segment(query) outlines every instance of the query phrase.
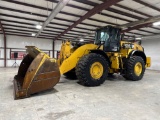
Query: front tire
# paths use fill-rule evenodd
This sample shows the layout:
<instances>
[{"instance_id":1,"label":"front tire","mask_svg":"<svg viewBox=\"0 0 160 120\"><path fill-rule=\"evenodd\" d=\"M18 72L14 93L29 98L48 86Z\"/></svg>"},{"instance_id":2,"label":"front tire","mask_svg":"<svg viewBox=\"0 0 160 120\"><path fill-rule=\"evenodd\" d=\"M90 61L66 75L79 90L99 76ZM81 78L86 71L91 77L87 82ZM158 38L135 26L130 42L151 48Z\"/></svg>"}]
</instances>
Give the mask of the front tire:
<instances>
[{"instance_id":1,"label":"front tire","mask_svg":"<svg viewBox=\"0 0 160 120\"><path fill-rule=\"evenodd\" d=\"M106 61L106 59L101 55L94 53L90 53L90 54L83 56L79 61L76 67L76 75L79 81L85 85L88 86L98 86L102 84L107 78L108 74L108 61Z\"/></svg>"},{"instance_id":2,"label":"front tire","mask_svg":"<svg viewBox=\"0 0 160 120\"><path fill-rule=\"evenodd\" d=\"M143 59L141 58L143 57L138 56L134 56L132 57L128 60L128 62L126 68L126 75L125 73L124 78L125 78L129 80L137 81L142 79L145 71L145 64Z\"/></svg>"}]
</instances>

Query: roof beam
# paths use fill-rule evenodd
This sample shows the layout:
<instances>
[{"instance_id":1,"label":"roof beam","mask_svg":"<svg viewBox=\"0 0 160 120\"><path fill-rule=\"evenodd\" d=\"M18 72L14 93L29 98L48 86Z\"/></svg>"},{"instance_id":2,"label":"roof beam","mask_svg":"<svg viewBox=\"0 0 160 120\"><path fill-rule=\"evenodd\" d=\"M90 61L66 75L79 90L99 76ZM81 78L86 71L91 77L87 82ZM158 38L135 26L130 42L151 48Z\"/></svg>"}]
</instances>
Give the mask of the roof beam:
<instances>
[{"instance_id":1,"label":"roof beam","mask_svg":"<svg viewBox=\"0 0 160 120\"><path fill-rule=\"evenodd\" d=\"M14 8L9 8L1 6L0 5L0 9L5 10L14 11L15 12L24 13L25 14L38 16L43 17L49 17L46 15L39 14L37 13L33 13L25 11L13 9ZM115 19L119 19L124 21L128 21L129 23L129 20L124 20L126 19L120 18L118 16L118 18L111 15L108 15L104 13L101 13L101 15L102 15L115 18ZM62 18L58 18L56 17L53 19L58 20L65 21L73 23L74 22L76 21L64 19ZM69 13L61 11L60 13L64 14L65 15L70 15L76 17L82 17L80 15L76 15ZM85 23L80 23L83 25L85 25L93 27L98 27L100 26ZM56 25L61 25L69 27L69 26L64 24L56 23ZM96 21L98 19L94 19L92 18L93 21ZM54 22L49 23L52 24L54 23L55 24ZM40 22L44 22L42 21L37 21ZM4 14L0 14L3 15L4 17Z\"/></svg>"},{"instance_id":2,"label":"roof beam","mask_svg":"<svg viewBox=\"0 0 160 120\"><path fill-rule=\"evenodd\" d=\"M11 33L10 33L6 32L6 35L16 35ZM18 36L22 36L20 34L16 34ZM33 36L29 36L27 37L31 37ZM27 35L26 33L25 35Z\"/></svg>"},{"instance_id":3,"label":"roof beam","mask_svg":"<svg viewBox=\"0 0 160 120\"><path fill-rule=\"evenodd\" d=\"M73 0L84 4L85 4L93 6L95 6L99 3L91 2L93 1L83 0Z\"/></svg>"},{"instance_id":4,"label":"roof beam","mask_svg":"<svg viewBox=\"0 0 160 120\"><path fill-rule=\"evenodd\" d=\"M112 25L119 25L115 23L114 23L101 20L96 19L96 20L92 18L88 18L88 20L94 21L97 22L104 23Z\"/></svg>"},{"instance_id":5,"label":"roof beam","mask_svg":"<svg viewBox=\"0 0 160 120\"><path fill-rule=\"evenodd\" d=\"M28 26L18 25L6 24L2 24L6 27L13 27L18 28L29 29L37 31L37 29L32 26L33 27Z\"/></svg>"},{"instance_id":6,"label":"roof beam","mask_svg":"<svg viewBox=\"0 0 160 120\"><path fill-rule=\"evenodd\" d=\"M143 36L144 35L139 33L133 32L127 32L131 34Z\"/></svg>"},{"instance_id":7,"label":"roof beam","mask_svg":"<svg viewBox=\"0 0 160 120\"><path fill-rule=\"evenodd\" d=\"M5 26L18 27L26 28L29 29L27 28L31 29L35 29L34 26L26 26L16 25L8 24L4 24ZM61 28L57 27L48 26L48 28L59 30L65 30L65 28ZM21 24L24 25L28 25L26 24ZM15 21L15 23L16 23L16 22ZM37 29L36 28L36 30L37 30ZM46 29L45 28L45 30L46 30Z\"/></svg>"},{"instance_id":8,"label":"roof beam","mask_svg":"<svg viewBox=\"0 0 160 120\"><path fill-rule=\"evenodd\" d=\"M28 32L35 33L36 31L30 29L30 30L19 29L11 28L5 28L5 31L21 31Z\"/></svg>"},{"instance_id":9,"label":"roof beam","mask_svg":"<svg viewBox=\"0 0 160 120\"><path fill-rule=\"evenodd\" d=\"M37 38L43 30L55 17L66 5L70 0L60 0L56 6L52 11L48 17L43 24L42 27L36 35Z\"/></svg>"},{"instance_id":10,"label":"roof beam","mask_svg":"<svg viewBox=\"0 0 160 120\"><path fill-rule=\"evenodd\" d=\"M4 24L2 25L13 27L18 27L30 29L33 29L38 30L35 28L35 24L32 23L20 22L12 20L9 20L1 19L2 21L6 22L15 23L19 23L15 25L11 24ZM48 28L58 29L58 27L54 27L51 26L49 27ZM23 25L27 25L28 26L23 26ZM63 28L62 30L64 30ZM26 17L26 19L27 19L27 18ZM19 26L19 24L20 24L20 25Z\"/></svg>"},{"instance_id":11,"label":"roof beam","mask_svg":"<svg viewBox=\"0 0 160 120\"><path fill-rule=\"evenodd\" d=\"M2 21L12 23L16 23L24 25L27 25L34 26L34 24L25 22L21 22L14 20L1 19L0 20ZM10 24L9 23L9 25L10 25Z\"/></svg>"},{"instance_id":12,"label":"roof beam","mask_svg":"<svg viewBox=\"0 0 160 120\"><path fill-rule=\"evenodd\" d=\"M0 6L1 9L8 10L12 11L19 12L31 15L31 14L30 12L19 10L14 9L10 8L8 8ZM132 21L118 17L106 14L107 13L102 13L100 14L106 16L111 17L117 19L124 20L122 21L132 22ZM94 3L94 5L98 5L99 4L90 1L88 2L79 0L75 0L81 3ZM69 22L73 22L72 23L76 21L73 21L60 18L55 17L56 20L60 20ZM34 13L33 12L32 15L34 15L43 17L47 17L48 16L40 14ZM33 5L27 4L29 6L37 8L46 9L46 8ZM80 23L83 25L91 26L95 27L99 27L101 26L97 26L85 23ZM67 14L74 16L76 15L72 14L64 12L61 11L62 14L66 14L69 15ZM106 23L108 22L100 21L103 23L105 23L114 25L116 25L110 22ZM98 22L99 20L91 18L92 20ZM78 17L82 17L78 15L77 15L75 16ZM54 1L50 0L53 2L56 2ZM125 15L127 14L125 13L124 13ZM57 25L59 25L58 22ZM21 1L20 3L22 4ZM50 8L49 10L51 10ZM43 22L42 20L41 22ZM16 2L17 4L17 1ZM18 3L19 5L19 2Z\"/></svg>"},{"instance_id":13,"label":"roof beam","mask_svg":"<svg viewBox=\"0 0 160 120\"><path fill-rule=\"evenodd\" d=\"M123 33L133 30L138 29L149 26L152 24L150 23L144 23L146 24L142 24L131 27L126 28L128 29L122 30L122 34Z\"/></svg>"},{"instance_id":14,"label":"roof beam","mask_svg":"<svg viewBox=\"0 0 160 120\"><path fill-rule=\"evenodd\" d=\"M139 11L125 6L118 4L115 5L115 6L128 10L139 14L147 17L154 17L150 15ZM157 30L160 30L160 29L155 27L150 27ZM130 22L131 22L131 21L130 20ZM133 22L133 21L132 20L132 22Z\"/></svg>"},{"instance_id":15,"label":"roof beam","mask_svg":"<svg viewBox=\"0 0 160 120\"><path fill-rule=\"evenodd\" d=\"M151 26L153 22L159 21L160 19L160 15L158 16L152 17L147 19L143 19L138 21L133 22L122 25L116 26L123 29L125 30L122 30L122 33L128 32L132 30L139 29L145 27ZM93 33L90 33L84 36L79 37L81 38L84 38L88 36L93 35Z\"/></svg>"},{"instance_id":16,"label":"roof beam","mask_svg":"<svg viewBox=\"0 0 160 120\"><path fill-rule=\"evenodd\" d=\"M19 5L23 5L29 7L36 8L41 10L45 10L52 11L52 9L43 7L41 6L39 6L31 4L18 1L4 0L2 0L10 3L14 3ZM75 14L62 11L61 11L58 13L69 15L76 17L78 17L80 16ZM68 3L67 6L74 7L72 8L76 8L79 6L72 5ZM45 1L50 1L54 3L58 3L58 1L52 0L47 0ZM83 10L86 8L79 7L81 8L77 8ZM86 11L90 10L88 8L87 7ZM7 8L0 6L4 9L5 9ZM33 14L31 12L28 13ZM11 8L8 9L11 10Z\"/></svg>"},{"instance_id":17,"label":"roof beam","mask_svg":"<svg viewBox=\"0 0 160 120\"><path fill-rule=\"evenodd\" d=\"M113 8L107 8L109 9L105 9L107 10L111 12L112 12L126 16L137 19L144 19L141 17L137 17L139 16L132 15L126 12L117 10ZM75 0L75 1L85 4L93 6L99 5L99 4L91 1L83 0ZM115 4L115 6L118 6L118 4ZM125 10L127 8L126 6ZM104 2L105 0L102 1ZM145 13L140 13L143 14ZM131 10L131 9L130 8L130 10Z\"/></svg>"},{"instance_id":18,"label":"roof beam","mask_svg":"<svg viewBox=\"0 0 160 120\"><path fill-rule=\"evenodd\" d=\"M160 8L158 8L148 3L144 2L140 0L132 0L134 1L148 7L158 11L159 12L160 12Z\"/></svg>"},{"instance_id":19,"label":"roof beam","mask_svg":"<svg viewBox=\"0 0 160 120\"><path fill-rule=\"evenodd\" d=\"M147 17L152 17L152 16L147 14L134 9L118 4L113 5L127 10L128 10L139 14ZM140 19L144 19L141 17L137 17L136 15L132 15L131 17L131 15L126 13L127 12L119 11L119 12L115 9L112 8L112 9L109 8L111 12L115 12L119 14L125 15L125 16L129 17L133 18L132 17L139 20ZM102 15L110 17L124 21L131 22L132 22L134 21L130 20L118 17L114 16L104 13L99 13ZM90 2L92 1L80 0L75 0L75 1L89 5L96 6L94 5L98 5L98 3ZM150 27L157 30L160 30L160 29L155 27ZM103 0L102 0L100 1L105 1ZM136 0L138 1L140 0Z\"/></svg>"},{"instance_id":20,"label":"roof beam","mask_svg":"<svg viewBox=\"0 0 160 120\"><path fill-rule=\"evenodd\" d=\"M14 33L16 34L8 33L6 33L6 35L10 35L19 36L28 37L32 37L34 36L30 36L26 34L22 34L24 35L17 33L19 34ZM48 39L52 39L52 38L40 37L38 38Z\"/></svg>"},{"instance_id":21,"label":"roof beam","mask_svg":"<svg viewBox=\"0 0 160 120\"><path fill-rule=\"evenodd\" d=\"M135 15L131 15L123 11L120 11L113 8L109 8L108 10L112 12L114 12L118 14L119 14L129 17L134 18L139 20L144 18ZM115 6L128 10L139 14L147 17L152 17L152 16L142 12L136 10L125 6L119 4L115 4ZM98 3L96 3L89 1L86 2L86 0L75 0L75 1L89 5L96 6L94 5L98 5ZM111 16L105 13L101 13L101 15L103 15L117 19L129 22L133 22L133 21L125 19L119 18L120 17ZM160 29L155 27L150 27L157 30L160 30ZM100 0L103 1L105 0ZM140 0L135 0L138 1Z\"/></svg>"},{"instance_id":22,"label":"roof beam","mask_svg":"<svg viewBox=\"0 0 160 120\"><path fill-rule=\"evenodd\" d=\"M145 30L139 28L138 30L144 32L148 33L155 34L155 32L153 32Z\"/></svg>"},{"instance_id":23,"label":"roof beam","mask_svg":"<svg viewBox=\"0 0 160 120\"><path fill-rule=\"evenodd\" d=\"M18 10L11 8L4 7L0 6L0 9L2 9L16 12L23 13L25 14L38 16L46 18L47 17L49 16L41 14L28 12L26 11ZM56 20L60 20L69 22L73 23L74 21L60 18L56 17L54 19ZM6 16L10 17L12 15L8 16L10 15L6 15L2 13L0 15ZM41 20L37 20L37 22L45 22ZM66 15L67 14L69 13L61 12ZM15 17L15 18L19 18L19 19L23 17L17 17L19 16ZM33 19L27 19L30 20L35 20ZM45 8L45 10L46 10L46 9ZM79 17L80 17L80 16L79 15Z\"/></svg>"},{"instance_id":24,"label":"roof beam","mask_svg":"<svg viewBox=\"0 0 160 120\"><path fill-rule=\"evenodd\" d=\"M43 15L41 14L28 12L26 11L18 10L10 8L0 6L0 9L12 11L26 14L31 15L33 15L43 17L49 17L47 15ZM57 20L71 22L72 23L76 21L70 20L69 20L61 18L56 17L53 19ZM80 15L76 15L68 13L61 11L62 14L67 15L71 15L75 17L82 17ZM93 27L98 27L98 26L90 24L84 23L80 23L83 25L85 25ZM43 21L39 21L38 19L38 21L34 19L30 19L24 18L27 20L31 20L39 22L45 22ZM56 23L56 25L60 25L69 27L69 26L64 24ZM0 14L0 15L9 17L13 17L13 16L6 15L4 14ZM50 24L55 24L55 22L50 22ZM19 18L17 19L22 19L22 17L18 17ZM16 15L15 18L17 18L17 17ZM96 20L95 18L94 20Z\"/></svg>"},{"instance_id":25,"label":"roof beam","mask_svg":"<svg viewBox=\"0 0 160 120\"><path fill-rule=\"evenodd\" d=\"M115 16L105 13L98 13L101 15L113 18L118 19L123 21L132 22L130 20L122 18L122 17ZM76 1L80 3L81 3L93 6L99 5L99 4L91 1L83 0L74 0ZM116 5L116 4L115 3L115 5ZM107 10L107 9L106 8L106 10ZM89 10L88 9L88 11L89 11ZM124 12L124 14L125 14L125 13Z\"/></svg>"},{"instance_id":26,"label":"roof beam","mask_svg":"<svg viewBox=\"0 0 160 120\"><path fill-rule=\"evenodd\" d=\"M122 25L118 26L122 28L126 28L139 25L144 24L156 22L160 20L160 14L159 16L149 17L151 18L144 19L137 21L129 23Z\"/></svg>"},{"instance_id":27,"label":"roof beam","mask_svg":"<svg viewBox=\"0 0 160 120\"><path fill-rule=\"evenodd\" d=\"M145 13L139 11L125 6L118 4L114 5L117 6L117 7L125 9L139 14L147 17L152 17L152 16Z\"/></svg>"},{"instance_id":28,"label":"roof beam","mask_svg":"<svg viewBox=\"0 0 160 120\"><path fill-rule=\"evenodd\" d=\"M33 18L20 17L11 15L3 14L0 13L0 15L14 18L20 19L34 21L39 22L42 20L31 19ZM35 26L35 24L23 22L19 22L14 20L8 20L2 19L3 21L17 23L25 25L31 25ZM46 27L49 28L61 30L65 30L65 28L56 27L48 26ZM54 24L62 26L68 27L70 26L58 23L52 22L49 24L56 25ZM84 25L93 26L91 25L86 23L82 23L80 24ZM77 27L78 29L82 29L81 27ZM92 25L95 27L100 27L98 26ZM90 29L85 29L87 30L92 30ZM84 29L86 28L82 28Z\"/></svg>"},{"instance_id":29,"label":"roof beam","mask_svg":"<svg viewBox=\"0 0 160 120\"><path fill-rule=\"evenodd\" d=\"M6 34L8 32L13 33L17 33L30 35L31 32L25 31L27 32L22 31L18 31L6 30Z\"/></svg>"},{"instance_id":30,"label":"roof beam","mask_svg":"<svg viewBox=\"0 0 160 120\"><path fill-rule=\"evenodd\" d=\"M119 17L115 16L105 13L100 13L100 15L101 15L113 18L118 19L124 21L130 22L130 20ZM83 0L73 0L78 2L81 3L86 4L92 6L100 5L97 3L95 3L91 1ZM79 9L84 10L83 8L79 8ZM74 5L73 8L75 8ZM89 9L86 10L89 11ZM51 1L52 1L53 0L51 0ZM96 19L95 18L95 20L96 20Z\"/></svg>"},{"instance_id":31,"label":"roof beam","mask_svg":"<svg viewBox=\"0 0 160 120\"><path fill-rule=\"evenodd\" d=\"M112 12L123 15L129 17L137 19L143 19L143 18L138 16L129 14L126 12L117 10L113 8L107 8L109 9L105 9L107 10L111 12ZM91 1L83 0L75 0L75 1L85 4L93 6L95 6L99 4ZM129 22L133 22L132 21L125 19L115 16L110 15L105 13L99 13L102 15L109 16L107 17L112 17L116 19L118 19ZM133 11L133 10L133 9L127 7L117 4L114 5L124 9L131 11ZM140 12L136 10L135 9L134 12L135 12L148 17L152 17L142 12ZM106 0L100 0L104 2Z\"/></svg>"},{"instance_id":32,"label":"roof beam","mask_svg":"<svg viewBox=\"0 0 160 120\"><path fill-rule=\"evenodd\" d=\"M67 6L74 8L83 10L88 11L90 9L86 8L79 6L71 4L67 4ZM45 1L49 1L55 3L58 1L52 0L47 0Z\"/></svg>"},{"instance_id":33,"label":"roof beam","mask_svg":"<svg viewBox=\"0 0 160 120\"><path fill-rule=\"evenodd\" d=\"M46 10L46 8L44 7L34 5L26 3L25 3L18 1L2 0L4 1L17 4L22 5L29 7L38 8L36 9ZM98 5L98 3L95 3L90 1L86 2L86 0L75 0L75 1L89 5L96 6L94 5ZM132 22L132 21L125 19L115 16L104 13L102 13L100 14L106 16L111 17L117 19L124 20L122 21ZM117 6L127 10L133 11L133 10L133 9L117 4L114 5ZM77 17L81 17L81 16L65 12L61 11L60 13L68 15L71 15ZM77 8L78 6L67 4L67 6L68 6L79 9L84 10L85 10L85 9L81 7L79 8ZM134 12L138 13L145 16L149 17L150 16L146 14L138 11L136 10L134 10ZM48 1L55 3L58 3L58 1L54 0L45 0ZM126 16L129 15L122 11L120 11L120 13L121 13ZM11 8L7 8L3 7L2 9L11 10ZM118 11L115 11L115 9L111 9L115 12L119 12ZM36 13L32 13L32 15L37 15ZM88 8L87 7L86 11L90 10ZM43 17L47 17L48 16L42 15ZM23 13L23 11L19 11L18 9L18 11ZM73 21L67 21L70 22L75 22ZM47 9L50 11L51 11L51 9ZM157 29L159 28L151 27ZM31 14L30 12L27 13ZM13 8L12 11L14 11ZM105 0L100 0L103 1ZM130 17L132 16L127 16ZM25 10L24 12L26 12ZM58 18L57 20L59 20ZM134 17L135 19L135 16Z\"/></svg>"},{"instance_id":34,"label":"roof beam","mask_svg":"<svg viewBox=\"0 0 160 120\"><path fill-rule=\"evenodd\" d=\"M140 29L140 32L141 31L155 34L156 33L144 30L141 29L140 28L152 26L152 23L160 20L160 15L158 16L156 16L148 18L149 19L144 19L130 23L119 26L122 28L128 28L122 31L125 32L126 32L137 29ZM154 28L153 26L152 28Z\"/></svg>"},{"instance_id":35,"label":"roof beam","mask_svg":"<svg viewBox=\"0 0 160 120\"><path fill-rule=\"evenodd\" d=\"M42 6L37 6L35 5L22 2L13 0L2 0L4 1L17 4L20 5L22 5L35 8L46 10L48 8L40 7ZM72 7L74 8L83 10L87 11L90 9L86 8L85 8L71 4L67 4L67 6ZM58 0L57 1L55 0L45 0L48 1L55 3L58 3ZM47 10L52 10L50 9L49 9ZM60 11L60 13L61 13L61 12Z\"/></svg>"},{"instance_id":36,"label":"roof beam","mask_svg":"<svg viewBox=\"0 0 160 120\"><path fill-rule=\"evenodd\" d=\"M122 15L136 19L145 19L142 17L140 17L126 12L118 10L113 8L110 8L106 10L108 10L108 11Z\"/></svg>"},{"instance_id":37,"label":"roof beam","mask_svg":"<svg viewBox=\"0 0 160 120\"><path fill-rule=\"evenodd\" d=\"M27 4L28 7L32 7L40 9L42 9L46 10L47 8L39 6L37 6L30 4L17 1L3 0L6 1L13 3L24 5L26 6ZM87 4L90 2L91 3L91 1L88 2L88 3L84 1L87 1L85 0L74 0L81 3L84 2L82 3ZM64 13L62 11L62 14L65 14L69 15L69 14L76 17L81 17L79 15L77 16L74 14L72 14L64 12ZM53 2L55 3L59 3L57 1L53 0L48 0ZM92 2L93 3L95 3L91 5L94 6L98 5L99 4ZM64 20L65 22L65 19L57 18L55 19L60 20ZM132 21L125 19L124 18L124 22L126 20L128 22L132 22ZM115 19L119 19L120 18L115 18L114 16L107 16L109 17L114 17ZM101 27L99 26L92 25L90 26L97 27ZM8 10L6 9L10 10L12 9L4 8L3 6L3 9ZM42 15L42 17L48 17L46 15ZM88 25L90 24L82 23L84 25ZM108 14L104 13L104 17L105 16ZM157 29L157 30L160 28L151 27ZM72 7L77 8L75 6L69 6ZM17 13L18 11L23 13L23 11L19 11L18 9ZM75 21L69 21L67 22L72 22L72 23ZM79 9L83 10L81 9L85 10L82 8L78 8ZM37 13L32 13L32 15L36 14ZM103 15L103 13L99 13L102 15ZM29 11L28 14L31 14ZM50 10L51 12L51 9L47 9ZM89 10L88 7L87 10ZM65 26L68 27L68 25ZM124 6L123 7L125 10ZM136 12L138 11L133 11ZM24 12L26 12L25 10ZM129 15L128 17L130 17ZM77 30L76 32L78 32ZM68 7L68 4L67 5ZM13 12L13 9L12 10ZM146 15L147 17L147 14Z\"/></svg>"},{"instance_id":38,"label":"roof beam","mask_svg":"<svg viewBox=\"0 0 160 120\"><path fill-rule=\"evenodd\" d=\"M89 11L77 21L73 24L67 29L56 37L55 39L54 37L55 40L62 36L72 29L73 28L77 26L79 24L84 20L101 11L108 8L113 5L121 1L122 0L111 0L113 1L109 0L111 1L106 0L105 2L96 6Z\"/></svg>"},{"instance_id":39,"label":"roof beam","mask_svg":"<svg viewBox=\"0 0 160 120\"><path fill-rule=\"evenodd\" d=\"M37 29L36 29L32 27L27 26L27 27L19 25L14 25L6 24L2 24L4 25L6 30L11 30L20 31L24 31L29 32L29 31L34 33L37 32ZM51 32L51 33L56 35L60 33L60 31L50 30L46 29L41 33L44 34L42 33L47 34L51 34L49 33L47 32ZM71 32L74 31L72 32L77 32L75 33L68 33L66 34L75 35L81 35L85 33L86 33L88 32L84 32L72 30ZM27 29L24 29L25 27ZM21 29L22 27L23 29Z\"/></svg>"},{"instance_id":40,"label":"roof beam","mask_svg":"<svg viewBox=\"0 0 160 120\"><path fill-rule=\"evenodd\" d=\"M44 21L30 18L17 16L13 15L6 14L0 13L0 16L4 16L9 17L20 19L32 21L39 22L44 22Z\"/></svg>"}]
</instances>

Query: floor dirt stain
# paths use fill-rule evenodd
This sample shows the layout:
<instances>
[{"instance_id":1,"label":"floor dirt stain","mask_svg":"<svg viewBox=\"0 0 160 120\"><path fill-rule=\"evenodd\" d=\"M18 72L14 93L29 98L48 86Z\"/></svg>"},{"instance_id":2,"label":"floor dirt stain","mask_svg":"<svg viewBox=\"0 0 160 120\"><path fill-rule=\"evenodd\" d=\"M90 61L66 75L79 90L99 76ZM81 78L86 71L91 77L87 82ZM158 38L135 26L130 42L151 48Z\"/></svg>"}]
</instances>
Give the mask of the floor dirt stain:
<instances>
[{"instance_id":1,"label":"floor dirt stain","mask_svg":"<svg viewBox=\"0 0 160 120\"><path fill-rule=\"evenodd\" d=\"M45 109L42 108L38 108L37 111L41 111Z\"/></svg>"},{"instance_id":2,"label":"floor dirt stain","mask_svg":"<svg viewBox=\"0 0 160 120\"><path fill-rule=\"evenodd\" d=\"M62 112L55 113L51 113L53 112L46 114L48 115L44 117L48 119L50 120L54 120L53 119L55 120L61 118L65 116L67 116L71 114L74 114L75 112L71 110Z\"/></svg>"}]
</instances>

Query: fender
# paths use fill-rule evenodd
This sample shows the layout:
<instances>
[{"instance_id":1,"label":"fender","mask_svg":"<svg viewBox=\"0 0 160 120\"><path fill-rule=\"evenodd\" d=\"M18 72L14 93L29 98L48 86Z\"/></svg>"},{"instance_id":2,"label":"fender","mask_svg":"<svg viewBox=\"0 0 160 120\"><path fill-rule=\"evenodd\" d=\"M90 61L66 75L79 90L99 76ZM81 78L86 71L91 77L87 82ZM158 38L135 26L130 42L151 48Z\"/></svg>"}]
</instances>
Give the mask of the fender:
<instances>
[{"instance_id":1,"label":"fender","mask_svg":"<svg viewBox=\"0 0 160 120\"><path fill-rule=\"evenodd\" d=\"M94 49L96 50L90 50L90 53L94 53L102 55L109 63L110 68L111 66L111 62L108 56L104 51L99 49Z\"/></svg>"},{"instance_id":2,"label":"fender","mask_svg":"<svg viewBox=\"0 0 160 120\"><path fill-rule=\"evenodd\" d=\"M132 50L134 51L130 52L129 56L128 54L128 59L133 56L138 56L142 57L146 65L146 56L144 52L142 51L136 50Z\"/></svg>"}]
</instances>

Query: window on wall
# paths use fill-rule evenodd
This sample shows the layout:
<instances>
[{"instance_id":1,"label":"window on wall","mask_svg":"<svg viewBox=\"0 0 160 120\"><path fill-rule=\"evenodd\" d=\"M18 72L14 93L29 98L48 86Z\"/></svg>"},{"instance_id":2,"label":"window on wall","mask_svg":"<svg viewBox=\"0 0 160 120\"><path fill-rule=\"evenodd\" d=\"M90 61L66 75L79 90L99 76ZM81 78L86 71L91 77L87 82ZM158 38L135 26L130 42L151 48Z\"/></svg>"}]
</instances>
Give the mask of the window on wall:
<instances>
[{"instance_id":1,"label":"window on wall","mask_svg":"<svg viewBox=\"0 0 160 120\"><path fill-rule=\"evenodd\" d=\"M20 60L24 58L26 56L26 52L24 51L12 51L11 50L10 59L16 59L14 58L19 59L20 59Z\"/></svg>"}]
</instances>

